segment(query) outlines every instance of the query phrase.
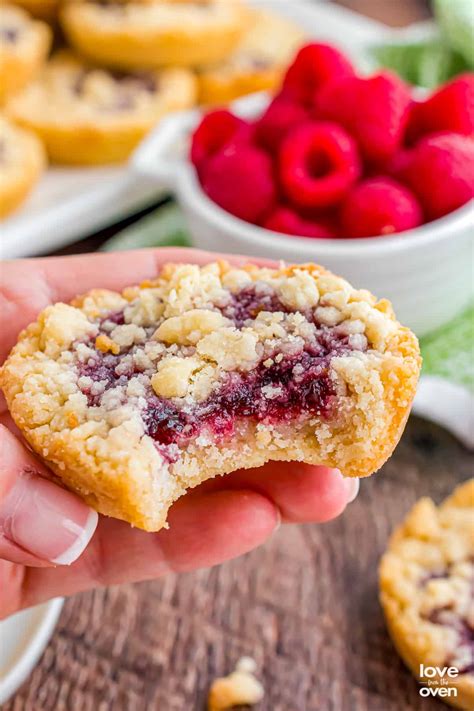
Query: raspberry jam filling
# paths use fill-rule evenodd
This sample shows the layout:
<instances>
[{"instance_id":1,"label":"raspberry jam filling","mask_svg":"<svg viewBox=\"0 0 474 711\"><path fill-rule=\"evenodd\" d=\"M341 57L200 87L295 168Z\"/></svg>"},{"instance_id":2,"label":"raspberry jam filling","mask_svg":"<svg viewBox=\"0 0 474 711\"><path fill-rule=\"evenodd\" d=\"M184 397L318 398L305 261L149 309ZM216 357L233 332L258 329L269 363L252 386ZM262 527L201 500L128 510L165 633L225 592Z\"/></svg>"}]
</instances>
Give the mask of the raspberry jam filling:
<instances>
[{"instance_id":1,"label":"raspberry jam filling","mask_svg":"<svg viewBox=\"0 0 474 711\"><path fill-rule=\"evenodd\" d=\"M303 352L301 356L284 360L269 367L260 364L256 370L246 374L234 373L227 378L227 382L211 397L202 404L197 404L191 411L180 410L170 402L152 396L143 415L147 434L161 444L172 444L198 435L204 430L209 431L216 437L230 436L234 431L235 423L242 418L249 418L259 422L276 424L290 420L303 414L329 418L335 395L334 386L328 371L328 359L315 357Z\"/></svg>"},{"instance_id":2,"label":"raspberry jam filling","mask_svg":"<svg viewBox=\"0 0 474 711\"><path fill-rule=\"evenodd\" d=\"M241 327L246 321L255 319L260 312L276 313L275 312L289 313L290 311L280 300L275 292L263 283L251 285L242 289L237 295L233 295L229 301L221 310L223 315L227 318L231 319L237 327Z\"/></svg>"},{"instance_id":3,"label":"raspberry jam filling","mask_svg":"<svg viewBox=\"0 0 474 711\"><path fill-rule=\"evenodd\" d=\"M181 357L195 356L195 347L165 346L153 340L156 325L142 330L145 334L142 341L121 349L120 353L103 352L96 347L96 337L80 345L88 354L77 361L78 386L87 397L89 407L117 407L127 403L130 382L139 380L140 394L135 400L145 431L159 447L180 446L201 435L217 440L230 436L242 427L245 420L270 425L284 424L313 417L328 420L334 416L337 393L330 366L332 358L367 349L366 337L358 341L342 329L317 323L311 310L306 313L288 309L267 284L257 282L233 295L220 307L221 314L238 328L251 326L260 313L303 314L311 334L305 339L292 339L289 330L287 340L263 344L261 358L252 369L219 370L205 399L199 401L189 397L159 397L150 383L158 364L147 365L143 355L149 346L161 348L160 358L178 353ZM110 314L99 322L99 334L113 334L113 329L125 323L124 311Z\"/></svg>"}]
</instances>

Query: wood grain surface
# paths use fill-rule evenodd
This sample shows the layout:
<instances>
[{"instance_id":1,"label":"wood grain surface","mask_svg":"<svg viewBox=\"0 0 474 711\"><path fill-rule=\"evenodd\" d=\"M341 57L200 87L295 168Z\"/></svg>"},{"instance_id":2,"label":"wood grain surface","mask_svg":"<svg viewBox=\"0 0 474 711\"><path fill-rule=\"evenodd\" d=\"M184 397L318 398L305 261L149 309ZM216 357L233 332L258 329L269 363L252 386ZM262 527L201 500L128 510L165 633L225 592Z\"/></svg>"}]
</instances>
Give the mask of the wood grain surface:
<instances>
[{"instance_id":1,"label":"wood grain surface","mask_svg":"<svg viewBox=\"0 0 474 711\"><path fill-rule=\"evenodd\" d=\"M266 697L254 711L441 711L448 708L438 701L420 698L417 685L398 658L387 634L378 600L377 565L391 529L400 521L417 498L428 494L439 502L458 482L471 476L473 457L443 430L412 417L400 445L382 471L362 483L359 497L338 520L324 525L283 526L267 545L233 562L208 570L135 585L125 585L76 596L67 601L56 632L38 667L12 700L4 706L4 711L204 711L207 691L213 678L231 671L240 655L252 655L258 663L258 675L265 687Z\"/></svg>"}]
</instances>

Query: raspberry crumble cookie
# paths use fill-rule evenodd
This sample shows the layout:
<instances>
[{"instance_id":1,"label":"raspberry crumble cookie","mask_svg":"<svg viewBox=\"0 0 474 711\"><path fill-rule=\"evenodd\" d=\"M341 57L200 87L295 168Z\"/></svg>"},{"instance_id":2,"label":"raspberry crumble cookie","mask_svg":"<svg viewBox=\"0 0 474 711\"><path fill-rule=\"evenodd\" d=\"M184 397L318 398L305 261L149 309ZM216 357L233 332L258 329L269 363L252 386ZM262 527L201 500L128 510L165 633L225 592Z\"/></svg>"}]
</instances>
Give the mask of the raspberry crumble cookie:
<instances>
[{"instance_id":1,"label":"raspberry crumble cookie","mask_svg":"<svg viewBox=\"0 0 474 711\"><path fill-rule=\"evenodd\" d=\"M366 476L378 469L392 452L402 432L415 390L421 364L416 336L397 322L390 306L314 264L270 269L250 265L239 269L220 261L203 267L176 263L165 266L156 279L118 293L96 289L68 305L61 303L48 307L22 334L2 369L0 379L13 419L35 451L45 459L60 479L99 511L153 532L164 526L170 504L203 480L241 468L258 467L270 460L298 461L340 468L346 476Z\"/></svg>"},{"instance_id":2,"label":"raspberry crumble cookie","mask_svg":"<svg viewBox=\"0 0 474 711\"><path fill-rule=\"evenodd\" d=\"M34 187L41 175L46 165L46 156L42 143L35 135L14 125L0 115L0 218L8 215L20 205Z\"/></svg>"},{"instance_id":3,"label":"raspberry crumble cookie","mask_svg":"<svg viewBox=\"0 0 474 711\"><path fill-rule=\"evenodd\" d=\"M49 27L43 22L34 20L22 9L9 5L1 5L0 13L0 103L2 103L10 96L24 87L38 72L45 61L51 45L52 33Z\"/></svg>"},{"instance_id":4,"label":"raspberry crumble cookie","mask_svg":"<svg viewBox=\"0 0 474 711\"><path fill-rule=\"evenodd\" d=\"M200 102L206 104L218 104L227 103L243 95L254 92L275 89L281 80L283 73L299 46L303 43L305 36L302 29L284 18L269 12L254 10L249 12L250 20L248 29L239 45L229 58L215 66L201 68L198 73Z\"/></svg>"},{"instance_id":5,"label":"raspberry crumble cookie","mask_svg":"<svg viewBox=\"0 0 474 711\"><path fill-rule=\"evenodd\" d=\"M41 76L7 104L7 112L15 121L35 131L44 141L51 160L57 163L80 165L110 163L125 160L143 137L163 115L173 110L188 108L194 104L196 96L196 80L192 73L184 69L127 72L111 71L88 65L66 51L56 54L47 64Z\"/></svg>"},{"instance_id":6,"label":"raspberry crumble cookie","mask_svg":"<svg viewBox=\"0 0 474 711\"><path fill-rule=\"evenodd\" d=\"M417 677L422 681L420 665L442 668L455 666L459 674L454 677L443 677L443 681L456 690L456 694L442 696L444 701L460 708L468 710L474 709L474 478L459 486L438 508L430 498L423 498L416 503L401 526L396 530L382 559L380 571L381 600L390 633L401 656Z\"/></svg>"},{"instance_id":7,"label":"raspberry crumble cookie","mask_svg":"<svg viewBox=\"0 0 474 711\"><path fill-rule=\"evenodd\" d=\"M240 39L247 25L247 10L239 0L197 0L179 1L161 0L122 2L114 2L88 0L84 2L66 2L61 9L61 19L63 27L71 43L81 54L103 65L126 69L168 66L193 66L221 61L231 53Z\"/></svg>"}]
</instances>

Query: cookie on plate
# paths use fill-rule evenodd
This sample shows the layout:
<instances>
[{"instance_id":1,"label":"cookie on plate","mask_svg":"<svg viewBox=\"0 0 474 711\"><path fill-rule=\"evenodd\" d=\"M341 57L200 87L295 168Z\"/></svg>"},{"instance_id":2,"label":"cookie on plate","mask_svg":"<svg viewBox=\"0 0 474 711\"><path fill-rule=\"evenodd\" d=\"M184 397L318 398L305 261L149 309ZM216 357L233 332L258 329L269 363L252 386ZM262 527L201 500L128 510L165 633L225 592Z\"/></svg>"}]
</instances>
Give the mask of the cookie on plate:
<instances>
[{"instance_id":1,"label":"cookie on plate","mask_svg":"<svg viewBox=\"0 0 474 711\"><path fill-rule=\"evenodd\" d=\"M282 17L269 12L255 10L251 12L249 27L234 53L227 60L216 66L204 67L199 72L199 99L201 103L208 104L228 103L238 97L253 92L273 89L277 87L288 64L299 47L304 42L305 34L301 28Z\"/></svg>"},{"instance_id":2,"label":"cookie on plate","mask_svg":"<svg viewBox=\"0 0 474 711\"><path fill-rule=\"evenodd\" d=\"M52 162L78 165L111 163L125 160L143 137L164 114L176 109L186 109L194 104L196 96L196 79L190 71L183 69L168 69L125 73L94 68L65 52L57 55L48 63L39 79L10 101L7 106L7 111L16 121L33 130L43 139Z\"/></svg>"},{"instance_id":3,"label":"cookie on plate","mask_svg":"<svg viewBox=\"0 0 474 711\"><path fill-rule=\"evenodd\" d=\"M61 11L62 25L72 45L85 56L98 63L119 68L154 68L162 66L188 66L221 61L232 52L244 32L247 22L247 12L239 0L209 0L182 2L159 1L149 2L137 2L99 4L91 1L66 3Z\"/></svg>"},{"instance_id":4,"label":"cookie on plate","mask_svg":"<svg viewBox=\"0 0 474 711\"><path fill-rule=\"evenodd\" d=\"M381 601L391 636L398 651L417 678L434 688L448 688L439 694L440 699L457 707L470 710L474 708L474 478L459 486L438 508L430 498L423 498L416 503L403 523L395 531L390 540L388 548L381 561L380 574ZM457 671L454 675L440 674L444 667L455 667ZM433 674L432 668L423 677L421 666L439 669Z\"/></svg>"},{"instance_id":5,"label":"cookie on plate","mask_svg":"<svg viewBox=\"0 0 474 711\"><path fill-rule=\"evenodd\" d=\"M119 293L97 289L68 304L59 303L46 309L22 334L1 371L0 380L13 419L35 451L43 456L62 481L102 513L124 519L150 532L164 527L169 506L181 495L204 480L242 468L257 467L270 460L299 461L337 467L347 476L367 476L379 469L392 452L403 430L418 380L420 359L417 338L395 320L391 306L315 265L270 269L251 265L237 269L222 261L202 267L175 263L164 267L157 278Z\"/></svg>"},{"instance_id":6,"label":"cookie on plate","mask_svg":"<svg viewBox=\"0 0 474 711\"><path fill-rule=\"evenodd\" d=\"M12 124L0 115L0 217L4 217L14 211L24 200L37 182L46 164L44 148L40 140L33 134Z\"/></svg>"},{"instance_id":7,"label":"cookie on plate","mask_svg":"<svg viewBox=\"0 0 474 711\"><path fill-rule=\"evenodd\" d=\"M52 35L50 28L44 23L33 19L22 9L11 5L0 5L0 103L2 103L10 96L24 87L40 70L48 54L51 45Z\"/></svg>"}]
</instances>

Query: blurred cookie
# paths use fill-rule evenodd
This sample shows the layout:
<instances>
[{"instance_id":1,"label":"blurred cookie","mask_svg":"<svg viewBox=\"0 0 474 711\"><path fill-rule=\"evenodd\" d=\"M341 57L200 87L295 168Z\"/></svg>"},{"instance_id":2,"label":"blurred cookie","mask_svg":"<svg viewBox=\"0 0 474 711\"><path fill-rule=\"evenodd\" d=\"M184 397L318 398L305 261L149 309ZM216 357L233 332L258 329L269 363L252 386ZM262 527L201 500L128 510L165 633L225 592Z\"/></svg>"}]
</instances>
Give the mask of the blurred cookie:
<instances>
[{"instance_id":1,"label":"blurred cookie","mask_svg":"<svg viewBox=\"0 0 474 711\"><path fill-rule=\"evenodd\" d=\"M199 101L206 104L227 103L240 96L257 91L273 89L277 87L287 66L298 48L304 42L305 36L302 29L280 16L264 11L252 11L250 26L236 50L231 57L219 65L203 68L199 73Z\"/></svg>"},{"instance_id":2,"label":"blurred cookie","mask_svg":"<svg viewBox=\"0 0 474 711\"><path fill-rule=\"evenodd\" d=\"M39 178L45 166L45 153L42 143L35 135L14 125L4 118L0 116L0 216L4 217L16 209L29 193Z\"/></svg>"},{"instance_id":3,"label":"blurred cookie","mask_svg":"<svg viewBox=\"0 0 474 711\"><path fill-rule=\"evenodd\" d=\"M137 1L128 3L67 2L61 11L62 25L72 45L84 55L96 62L109 66L128 69L167 66L190 66L221 61L233 51L242 36L247 24L248 13L239 0L209 0L181 2L173 1L143 2Z\"/></svg>"},{"instance_id":4,"label":"blurred cookie","mask_svg":"<svg viewBox=\"0 0 474 711\"><path fill-rule=\"evenodd\" d=\"M50 28L44 23L33 19L22 9L9 5L1 5L0 10L0 103L4 103L5 99L24 87L39 71L49 51L52 37Z\"/></svg>"},{"instance_id":5,"label":"blurred cookie","mask_svg":"<svg viewBox=\"0 0 474 711\"><path fill-rule=\"evenodd\" d=\"M41 77L8 103L7 109L10 116L23 125L32 129L44 140L51 161L67 164L100 164L125 160L143 137L163 115L175 109L183 109L192 106L196 97L196 80L192 73L184 69L171 69L125 73L100 69L85 64L67 52L58 54L47 64Z\"/></svg>"},{"instance_id":6,"label":"blurred cookie","mask_svg":"<svg viewBox=\"0 0 474 711\"><path fill-rule=\"evenodd\" d=\"M391 636L398 651L417 678L437 690L441 700L463 709L474 709L474 478L455 489L453 494L437 508L430 498L423 498L416 503L405 520L392 536L387 550L382 559L380 570L381 601ZM446 669L453 667L457 670L447 675Z\"/></svg>"}]
</instances>

